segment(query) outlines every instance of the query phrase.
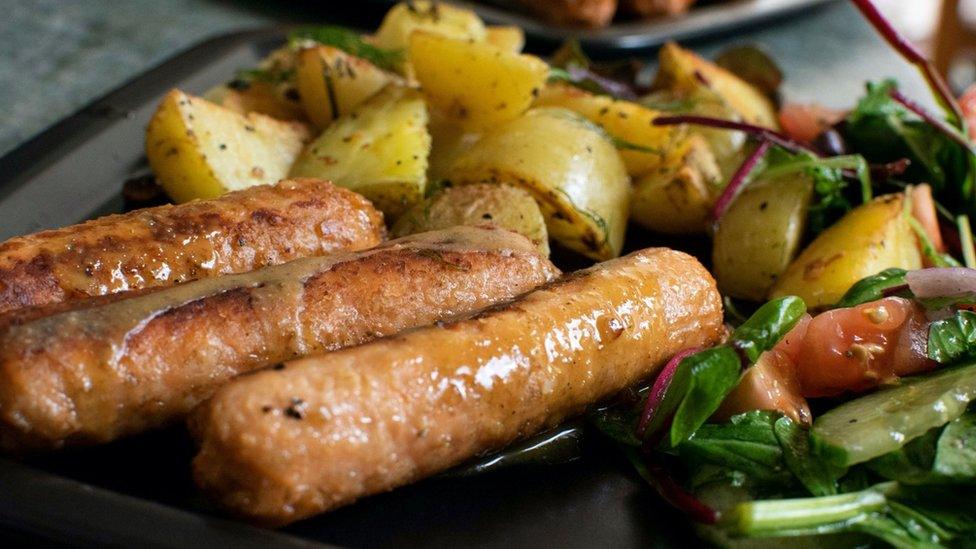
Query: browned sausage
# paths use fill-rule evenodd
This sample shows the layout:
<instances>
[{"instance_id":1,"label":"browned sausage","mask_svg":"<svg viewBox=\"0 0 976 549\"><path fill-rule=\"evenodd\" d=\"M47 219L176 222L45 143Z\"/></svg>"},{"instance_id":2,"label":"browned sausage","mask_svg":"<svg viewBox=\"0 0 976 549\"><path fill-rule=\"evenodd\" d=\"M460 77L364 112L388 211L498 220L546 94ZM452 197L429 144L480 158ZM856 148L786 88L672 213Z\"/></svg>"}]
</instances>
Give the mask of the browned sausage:
<instances>
[{"instance_id":1,"label":"browned sausage","mask_svg":"<svg viewBox=\"0 0 976 549\"><path fill-rule=\"evenodd\" d=\"M322 255L337 251L367 249L379 243L385 237L382 216L367 200L354 193L320 180L302 179L230 193L218 199L144 209L121 215L112 215L70 227L14 238L0 244L0 313L20 307L40 305L129 290L172 285L176 283L230 273L240 273L302 257Z\"/></svg>"},{"instance_id":2,"label":"browned sausage","mask_svg":"<svg viewBox=\"0 0 976 549\"><path fill-rule=\"evenodd\" d=\"M644 18L662 15L675 15L687 12L696 0L621 0L621 10Z\"/></svg>"},{"instance_id":3,"label":"browned sausage","mask_svg":"<svg viewBox=\"0 0 976 549\"><path fill-rule=\"evenodd\" d=\"M232 376L312 352L335 349L475 310L513 297L552 279L558 272L527 238L501 229L464 227L421 234L393 241L369 251L303 259L249 273L196 281L131 297L121 294L52 307L64 310L45 316L42 308L27 309L0 319L0 446L15 453L50 448L73 443L100 442L160 425L184 414Z\"/></svg>"},{"instance_id":4,"label":"browned sausage","mask_svg":"<svg viewBox=\"0 0 976 549\"><path fill-rule=\"evenodd\" d=\"M613 18L617 8L617 0L520 0L521 4L535 13L540 17L557 25L593 27L603 27L609 24Z\"/></svg>"},{"instance_id":5,"label":"browned sausage","mask_svg":"<svg viewBox=\"0 0 976 549\"><path fill-rule=\"evenodd\" d=\"M715 343L722 331L721 299L708 272L691 256L664 249L648 249L583 271L466 320L416 330L356 347L288 363L282 369L244 377L223 387L191 416L191 428L202 447L193 464L197 484L233 512L270 525L283 524L347 504L361 497L391 489L454 466L481 452L496 449L553 424L653 374L662 362L681 349Z\"/></svg>"}]
</instances>

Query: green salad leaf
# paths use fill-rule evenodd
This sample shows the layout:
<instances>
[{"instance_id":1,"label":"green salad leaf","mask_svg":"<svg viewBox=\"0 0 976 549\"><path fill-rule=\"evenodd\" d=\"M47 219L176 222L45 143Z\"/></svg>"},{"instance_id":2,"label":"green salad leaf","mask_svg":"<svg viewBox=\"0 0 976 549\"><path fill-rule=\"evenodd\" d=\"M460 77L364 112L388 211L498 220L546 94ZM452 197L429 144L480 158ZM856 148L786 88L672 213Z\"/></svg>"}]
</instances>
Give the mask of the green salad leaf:
<instances>
[{"instance_id":1,"label":"green salad leaf","mask_svg":"<svg viewBox=\"0 0 976 549\"><path fill-rule=\"evenodd\" d=\"M929 183L938 202L952 207L953 213L972 215L976 210L976 158L966 149L892 99L889 93L898 87L894 80L867 84L867 93L848 116L843 127L843 134L849 146L872 162L885 163L907 158L912 161L904 176L909 183Z\"/></svg>"},{"instance_id":2,"label":"green salad leaf","mask_svg":"<svg viewBox=\"0 0 976 549\"><path fill-rule=\"evenodd\" d=\"M942 364L952 364L966 358L976 356L976 312L965 310L959 310L952 317L935 321L930 324L928 338L928 357Z\"/></svg>"},{"instance_id":3,"label":"green salad leaf","mask_svg":"<svg viewBox=\"0 0 976 549\"><path fill-rule=\"evenodd\" d=\"M732 345L744 353L750 362L755 363L762 353L771 349L795 326L806 312L806 305L801 298L794 296L786 296L770 301L763 305L748 319L733 331L731 338Z\"/></svg>"},{"instance_id":4,"label":"green salad leaf","mask_svg":"<svg viewBox=\"0 0 976 549\"><path fill-rule=\"evenodd\" d=\"M784 453L774 427L780 415L774 412L754 411L735 416L727 423L702 425L690 439L680 444L676 449L681 458L695 464L697 469L706 464L716 466L745 474L751 480L764 484L783 486L793 484L793 478L784 461Z\"/></svg>"},{"instance_id":5,"label":"green salad leaf","mask_svg":"<svg viewBox=\"0 0 976 549\"><path fill-rule=\"evenodd\" d=\"M865 278L857 282L850 288L836 305L837 308L850 307L882 299L888 290L906 285L905 275L908 271L898 268L888 268L876 274Z\"/></svg>"},{"instance_id":6,"label":"green salad leaf","mask_svg":"<svg viewBox=\"0 0 976 549\"><path fill-rule=\"evenodd\" d=\"M702 351L686 358L682 361L661 404L661 411L673 409L674 414L670 431L670 444L674 446L687 439L699 429L718 409L725 398L738 384L741 372L741 360L733 348L725 345Z\"/></svg>"}]
</instances>

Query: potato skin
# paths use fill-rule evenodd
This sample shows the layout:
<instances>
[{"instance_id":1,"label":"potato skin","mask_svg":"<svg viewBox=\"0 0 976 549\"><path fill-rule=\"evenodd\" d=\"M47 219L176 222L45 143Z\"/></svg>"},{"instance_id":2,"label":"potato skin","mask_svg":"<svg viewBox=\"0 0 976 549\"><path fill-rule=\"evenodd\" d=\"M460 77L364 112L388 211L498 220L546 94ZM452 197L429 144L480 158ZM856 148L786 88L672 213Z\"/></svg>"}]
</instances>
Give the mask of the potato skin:
<instances>
[{"instance_id":1,"label":"potato skin","mask_svg":"<svg viewBox=\"0 0 976 549\"><path fill-rule=\"evenodd\" d=\"M424 32L417 32L411 36L409 58L415 76L432 107L442 110L470 129L486 129L516 118L528 109L548 78L549 66L539 58L503 50L488 43L458 40Z\"/></svg>"},{"instance_id":2,"label":"potato skin","mask_svg":"<svg viewBox=\"0 0 976 549\"><path fill-rule=\"evenodd\" d=\"M525 45L525 35L523 30L517 26L489 26L486 30L486 41L502 50L517 54L522 52Z\"/></svg>"},{"instance_id":3,"label":"potato skin","mask_svg":"<svg viewBox=\"0 0 976 549\"><path fill-rule=\"evenodd\" d=\"M362 194L372 202L393 221L407 209L422 200L425 190L431 139L427 126L429 115L421 94L416 90L392 85L382 92L332 124L304 150L291 168L292 177L313 177L327 179Z\"/></svg>"},{"instance_id":4,"label":"potato skin","mask_svg":"<svg viewBox=\"0 0 976 549\"><path fill-rule=\"evenodd\" d=\"M892 194L879 197L858 207L822 233L791 263L772 289L770 298L788 295L796 295L804 299L809 308L814 309L826 307L835 304L853 284L863 278L893 267L909 270L921 268L922 262L916 237L906 217L904 194Z\"/></svg>"},{"instance_id":5,"label":"potato skin","mask_svg":"<svg viewBox=\"0 0 976 549\"><path fill-rule=\"evenodd\" d=\"M661 50L659 56L660 67L654 85L655 89L664 89L679 93L692 94L703 86L720 96L747 122L775 129L779 127L776 108L772 101L751 85L723 68L670 41Z\"/></svg>"},{"instance_id":6,"label":"potato skin","mask_svg":"<svg viewBox=\"0 0 976 549\"><path fill-rule=\"evenodd\" d=\"M319 45L306 48L297 53L296 73L296 82L302 103L309 118L315 126L321 129L326 127L339 116L350 113L358 106L377 94L388 84L400 80L394 75L386 72L367 61L330 46Z\"/></svg>"},{"instance_id":7,"label":"potato skin","mask_svg":"<svg viewBox=\"0 0 976 549\"><path fill-rule=\"evenodd\" d=\"M219 197L226 192L278 181L285 178L291 165L310 136L309 130L304 124L279 120L254 112L244 114L173 89L161 102L147 128L145 145L148 160L160 184L176 202Z\"/></svg>"},{"instance_id":8,"label":"potato skin","mask_svg":"<svg viewBox=\"0 0 976 549\"><path fill-rule=\"evenodd\" d=\"M472 184L446 188L427 199L402 215L391 230L392 237L398 237L460 225L477 226L492 224L517 232L530 239L539 249L543 255L548 256L550 251L544 216L531 193L519 188L502 184Z\"/></svg>"},{"instance_id":9,"label":"potato skin","mask_svg":"<svg viewBox=\"0 0 976 549\"><path fill-rule=\"evenodd\" d=\"M416 32L425 32L465 41L485 41L488 34L484 23L473 10L456 7L442 2L435 3L428 0L417 0L411 3L401 2L388 11L374 36L374 42L378 47L394 50L407 50L410 46L410 38Z\"/></svg>"},{"instance_id":10,"label":"potato skin","mask_svg":"<svg viewBox=\"0 0 976 549\"><path fill-rule=\"evenodd\" d=\"M636 145L650 149L655 152L628 150L620 151L628 172L632 177L637 177L661 166L672 143L681 134L677 126L653 126L653 120L665 114L633 102L617 99L607 96L599 96L566 84L549 84L541 93L535 104L539 106L548 106L561 107L574 111L600 126L610 135Z\"/></svg>"},{"instance_id":11,"label":"potato skin","mask_svg":"<svg viewBox=\"0 0 976 549\"><path fill-rule=\"evenodd\" d=\"M618 152L601 129L577 114L567 110L551 107L540 107L490 132L457 159L449 173L448 179L455 184L484 183L505 183L526 189L533 194L543 211L551 238L569 248L599 261L618 256L621 250L627 221L630 195L630 181Z\"/></svg>"},{"instance_id":12,"label":"potato skin","mask_svg":"<svg viewBox=\"0 0 976 549\"><path fill-rule=\"evenodd\" d=\"M721 291L733 297L762 302L778 278L788 267L796 255L806 228L806 220L813 189L813 181L808 175L800 173L752 183L738 195L718 224L713 241L713 271Z\"/></svg>"},{"instance_id":13,"label":"potato skin","mask_svg":"<svg viewBox=\"0 0 976 549\"><path fill-rule=\"evenodd\" d=\"M322 255L344 250L362 250L381 243L386 234L381 214L361 196L320 180L288 180L272 186L259 186L228 194L217 199L143 209L120 215L108 216L69 227L13 238L0 244L0 311L67 301L125 291L171 285L197 279L249 271L303 257Z\"/></svg>"}]
</instances>

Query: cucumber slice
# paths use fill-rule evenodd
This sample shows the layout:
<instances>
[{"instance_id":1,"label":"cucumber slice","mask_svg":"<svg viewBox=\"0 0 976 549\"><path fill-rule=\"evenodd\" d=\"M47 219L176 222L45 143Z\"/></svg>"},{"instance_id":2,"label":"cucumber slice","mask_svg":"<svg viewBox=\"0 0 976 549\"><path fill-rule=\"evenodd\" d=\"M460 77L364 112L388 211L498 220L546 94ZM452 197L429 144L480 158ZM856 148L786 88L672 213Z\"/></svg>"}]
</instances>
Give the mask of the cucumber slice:
<instances>
[{"instance_id":1,"label":"cucumber slice","mask_svg":"<svg viewBox=\"0 0 976 549\"><path fill-rule=\"evenodd\" d=\"M976 364L970 364L911 379L899 386L883 390L848 402L824 414L815 422L812 433L815 442L825 457L840 466L848 466L868 460L895 450L931 429L946 424L962 415L972 400L976 399Z\"/></svg>"}]
</instances>

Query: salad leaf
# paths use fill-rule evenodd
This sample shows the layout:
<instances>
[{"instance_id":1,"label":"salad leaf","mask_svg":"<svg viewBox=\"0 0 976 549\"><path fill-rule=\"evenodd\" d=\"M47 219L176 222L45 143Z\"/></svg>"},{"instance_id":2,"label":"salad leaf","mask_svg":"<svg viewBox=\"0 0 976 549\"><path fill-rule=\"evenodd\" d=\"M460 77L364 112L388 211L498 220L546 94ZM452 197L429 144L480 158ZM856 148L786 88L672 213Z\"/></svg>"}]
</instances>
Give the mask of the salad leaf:
<instances>
[{"instance_id":1,"label":"salad leaf","mask_svg":"<svg viewBox=\"0 0 976 549\"><path fill-rule=\"evenodd\" d=\"M590 414L589 419L603 434L621 445L638 448L642 446L642 442L636 435L636 427L639 416L640 410L633 406L618 406L605 407Z\"/></svg>"},{"instance_id":2,"label":"salad leaf","mask_svg":"<svg viewBox=\"0 0 976 549\"><path fill-rule=\"evenodd\" d=\"M366 60L380 68L394 72L403 63L405 56L404 51L380 48L364 40L359 33L348 28L328 25L308 26L296 29L288 35L289 44L293 46L306 41L312 41L339 49L349 54Z\"/></svg>"},{"instance_id":3,"label":"salad leaf","mask_svg":"<svg viewBox=\"0 0 976 549\"><path fill-rule=\"evenodd\" d=\"M852 286L835 306L836 308L851 307L881 299L886 296L888 291L900 287L906 286L906 270L898 268L890 268L860 280Z\"/></svg>"},{"instance_id":4,"label":"salad leaf","mask_svg":"<svg viewBox=\"0 0 976 549\"><path fill-rule=\"evenodd\" d=\"M957 143L892 99L891 92L897 88L895 80L887 80L880 83L868 83L867 94L850 114L842 128L845 139L852 149L862 154L871 162L884 163L908 157L911 163L904 176L911 183L927 182L932 185L934 196L941 203L955 206L956 214L973 214L976 210L976 158L964 147Z\"/></svg>"},{"instance_id":5,"label":"salad leaf","mask_svg":"<svg viewBox=\"0 0 976 549\"><path fill-rule=\"evenodd\" d=\"M741 363L738 355L733 348L725 345L702 351L686 358L682 361L662 402L660 417L668 409L675 409L670 432L670 445L675 446L687 439L713 415L727 395L734 389L740 379Z\"/></svg>"},{"instance_id":6,"label":"salad leaf","mask_svg":"<svg viewBox=\"0 0 976 549\"><path fill-rule=\"evenodd\" d=\"M976 497L971 490L946 489L934 494L929 490L905 487L893 482L885 482L857 492L820 497L746 502L736 506L723 522L723 526L734 536L773 537L848 532L868 534L899 548L942 547L951 542L971 536L976 518Z\"/></svg>"},{"instance_id":7,"label":"salad leaf","mask_svg":"<svg viewBox=\"0 0 976 549\"><path fill-rule=\"evenodd\" d=\"M976 482L976 413L970 412L949 423L943 430L937 442L933 470L944 477L958 480L963 479L967 482Z\"/></svg>"},{"instance_id":8,"label":"salad leaf","mask_svg":"<svg viewBox=\"0 0 976 549\"><path fill-rule=\"evenodd\" d=\"M959 310L951 317L930 323L928 338L928 357L942 364L949 364L957 362L965 358L976 356L976 312L965 310Z\"/></svg>"},{"instance_id":9,"label":"salad leaf","mask_svg":"<svg viewBox=\"0 0 976 549\"><path fill-rule=\"evenodd\" d=\"M838 490L837 481L844 473L845 469L831 465L829 460L820 459L815 455L808 431L784 415L778 419L774 426L775 435L783 451L783 458L788 468L810 493L816 496L824 496L836 494Z\"/></svg>"},{"instance_id":10,"label":"salad leaf","mask_svg":"<svg viewBox=\"0 0 976 549\"><path fill-rule=\"evenodd\" d=\"M794 296L785 296L768 302L762 306L747 320L732 332L731 340L732 345L743 353L751 363L755 363L762 353L771 349L795 326L806 312L806 305L801 298Z\"/></svg>"},{"instance_id":11,"label":"salad leaf","mask_svg":"<svg viewBox=\"0 0 976 549\"><path fill-rule=\"evenodd\" d=\"M690 439L680 444L676 450L680 457L696 465L695 470L706 464L715 465L745 474L748 479L762 483L770 483L777 486L791 485L794 479L784 464L782 448L774 430L779 414L766 411L754 411L734 416L729 423L702 425Z\"/></svg>"}]
</instances>

